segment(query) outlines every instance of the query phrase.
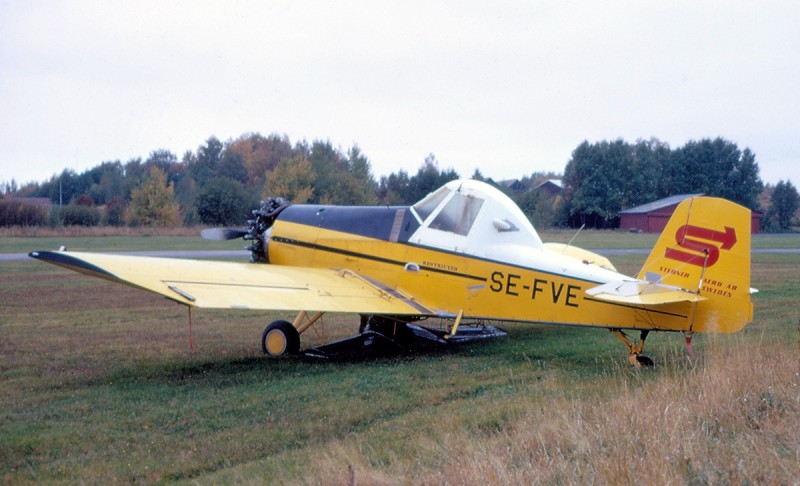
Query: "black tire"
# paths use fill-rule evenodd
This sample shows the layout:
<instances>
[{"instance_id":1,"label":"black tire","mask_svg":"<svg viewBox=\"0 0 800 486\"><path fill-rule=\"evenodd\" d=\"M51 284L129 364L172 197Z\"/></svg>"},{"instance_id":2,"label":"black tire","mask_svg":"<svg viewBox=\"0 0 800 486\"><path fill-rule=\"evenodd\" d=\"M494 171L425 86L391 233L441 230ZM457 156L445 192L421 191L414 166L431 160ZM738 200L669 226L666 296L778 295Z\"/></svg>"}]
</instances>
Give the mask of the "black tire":
<instances>
[{"instance_id":1,"label":"black tire","mask_svg":"<svg viewBox=\"0 0 800 486\"><path fill-rule=\"evenodd\" d=\"M288 354L298 354L300 347L300 337L295 327L289 322L283 320L279 320L273 322L267 326L263 332L261 337L262 351L266 354L272 357L279 357Z\"/></svg>"},{"instance_id":2,"label":"black tire","mask_svg":"<svg viewBox=\"0 0 800 486\"><path fill-rule=\"evenodd\" d=\"M652 359L647 356L643 355L637 355L636 358L639 364L643 367L650 367L654 366L654 363Z\"/></svg>"}]
</instances>

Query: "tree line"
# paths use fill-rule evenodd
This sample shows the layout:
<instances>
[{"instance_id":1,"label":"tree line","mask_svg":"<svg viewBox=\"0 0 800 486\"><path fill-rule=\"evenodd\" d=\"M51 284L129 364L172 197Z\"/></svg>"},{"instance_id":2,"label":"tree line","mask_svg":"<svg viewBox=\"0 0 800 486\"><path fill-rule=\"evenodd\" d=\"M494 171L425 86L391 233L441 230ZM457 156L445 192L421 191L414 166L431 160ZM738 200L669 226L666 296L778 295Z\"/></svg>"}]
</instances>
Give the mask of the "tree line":
<instances>
[{"instance_id":1,"label":"tree line","mask_svg":"<svg viewBox=\"0 0 800 486\"><path fill-rule=\"evenodd\" d=\"M69 168L43 182L31 182L19 188L13 180L0 186L0 225L110 225L114 226L241 225L261 198L278 195L296 203L363 205L377 204L410 205L445 183L461 176L451 168L440 168L434 154L430 154L413 174L402 170L375 179L368 157L356 146L343 150L324 140L292 143L286 135L249 133L223 143L214 136L180 158L168 150L155 150L145 159L106 161L79 174ZM790 228L797 208L797 191L789 181L766 187L772 198L758 200L765 192L754 153L726 140L720 138L694 141L675 149L655 139L630 143L621 140L579 143L562 173L536 173L499 184L476 170L471 177L492 183L511 196L537 227L618 227L618 211L675 194L702 193L726 198L757 211L768 205L766 226L776 230ZM14 197L47 198L55 207L49 214L14 202ZM533 189L541 180L560 179L563 190L559 195Z\"/></svg>"},{"instance_id":2,"label":"tree line","mask_svg":"<svg viewBox=\"0 0 800 486\"><path fill-rule=\"evenodd\" d=\"M728 199L752 210L764 212L763 227L769 231L787 231L798 208L798 193L790 181L781 181L774 187L766 186L760 178L755 155L748 147L741 151L735 143L719 138L689 142L675 149L656 139L640 140L633 144L620 140L593 143L583 142L574 151L565 169L563 202L558 209L557 220L568 226L577 227L584 224L594 228L615 228L619 226L619 211L673 195L700 194Z\"/></svg>"},{"instance_id":3,"label":"tree line","mask_svg":"<svg viewBox=\"0 0 800 486\"><path fill-rule=\"evenodd\" d=\"M440 170L433 154L425 160L416 174L410 175L402 170L376 180L369 161L357 146L342 150L325 141L291 143L287 136L250 133L224 143L212 135L194 151L187 151L180 159L169 150L154 150L147 159L135 158L126 162L106 161L81 173L67 168L43 182L31 182L19 188L14 180L0 184L0 197L4 197L0 215L0 225L109 225L114 226L241 225L262 198L280 196L297 203L360 205L379 204L411 204L442 184L460 176L451 169ZM31 207L13 203L11 195L17 198L47 198L55 209L46 215Z\"/></svg>"}]
</instances>

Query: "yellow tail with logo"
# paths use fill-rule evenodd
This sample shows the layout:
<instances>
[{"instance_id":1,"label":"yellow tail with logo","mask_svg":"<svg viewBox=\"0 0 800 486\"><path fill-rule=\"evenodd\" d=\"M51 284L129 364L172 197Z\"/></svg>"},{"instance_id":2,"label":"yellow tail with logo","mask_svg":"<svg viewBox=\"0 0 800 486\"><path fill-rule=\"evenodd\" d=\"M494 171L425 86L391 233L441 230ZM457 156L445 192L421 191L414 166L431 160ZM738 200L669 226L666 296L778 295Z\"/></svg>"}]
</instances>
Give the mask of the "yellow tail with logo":
<instances>
[{"instance_id":1,"label":"yellow tail with logo","mask_svg":"<svg viewBox=\"0 0 800 486\"><path fill-rule=\"evenodd\" d=\"M724 199L708 197L692 197L679 204L638 276L641 279L675 286L698 294L706 299L695 303L686 332L716 332L731 333L739 331L752 320L753 313L750 292L751 210Z\"/></svg>"}]
</instances>

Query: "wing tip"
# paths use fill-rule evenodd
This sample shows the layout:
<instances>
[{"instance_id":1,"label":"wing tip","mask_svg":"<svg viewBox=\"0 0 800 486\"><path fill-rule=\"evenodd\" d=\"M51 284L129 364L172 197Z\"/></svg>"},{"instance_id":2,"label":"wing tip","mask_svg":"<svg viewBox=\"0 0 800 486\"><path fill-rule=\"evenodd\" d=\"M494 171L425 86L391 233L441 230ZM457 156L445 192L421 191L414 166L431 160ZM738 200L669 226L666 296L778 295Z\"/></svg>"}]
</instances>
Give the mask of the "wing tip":
<instances>
[{"instance_id":1,"label":"wing tip","mask_svg":"<svg viewBox=\"0 0 800 486\"><path fill-rule=\"evenodd\" d=\"M72 255L63 250L56 251L34 250L29 253L29 257L42 261L67 268L78 272L103 278L118 279L115 275L104 269L86 261L78 257Z\"/></svg>"}]
</instances>

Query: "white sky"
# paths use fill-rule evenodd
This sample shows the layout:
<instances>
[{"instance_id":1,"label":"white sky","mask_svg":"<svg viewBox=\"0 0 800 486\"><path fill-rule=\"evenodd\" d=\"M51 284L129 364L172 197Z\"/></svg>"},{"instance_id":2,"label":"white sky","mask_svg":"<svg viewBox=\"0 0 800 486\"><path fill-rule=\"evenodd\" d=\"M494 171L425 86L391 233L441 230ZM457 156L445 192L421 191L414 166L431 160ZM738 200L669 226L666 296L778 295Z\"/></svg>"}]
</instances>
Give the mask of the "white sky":
<instances>
[{"instance_id":1,"label":"white sky","mask_svg":"<svg viewBox=\"0 0 800 486\"><path fill-rule=\"evenodd\" d=\"M721 136L755 153L764 180L773 183L787 178L800 185L800 2L794 1L477 1L218 1L42 1L0 0L0 181L42 181L68 167L79 172L105 161L147 156L155 149L168 149L180 157L214 135L224 141L248 132L287 134L292 141L324 139L345 150L356 143L370 160L376 177L405 169L413 174L430 152L435 154L442 168L452 167L466 177L477 168L494 179L521 177L538 170L562 172L574 148L584 140L658 138L677 148L689 140Z\"/></svg>"}]
</instances>

